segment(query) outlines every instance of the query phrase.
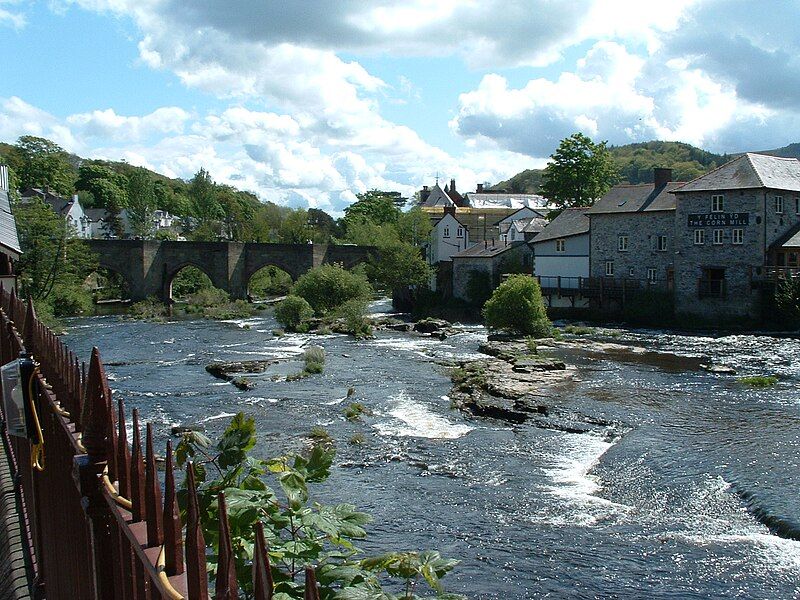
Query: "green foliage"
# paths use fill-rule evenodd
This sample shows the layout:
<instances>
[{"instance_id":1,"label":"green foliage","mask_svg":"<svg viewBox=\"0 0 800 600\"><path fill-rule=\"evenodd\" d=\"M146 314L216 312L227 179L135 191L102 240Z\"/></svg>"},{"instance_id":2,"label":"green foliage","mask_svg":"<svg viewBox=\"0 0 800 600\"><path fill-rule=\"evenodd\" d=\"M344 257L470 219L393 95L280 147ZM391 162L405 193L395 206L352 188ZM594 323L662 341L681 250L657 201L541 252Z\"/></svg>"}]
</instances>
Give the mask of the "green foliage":
<instances>
[{"instance_id":1,"label":"green foliage","mask_svg":"<svg viewBox=\"0 0 800 600\"><path fill-rule=\"evenodd\" d=\"M495 185L490 187L489 190L505 191L511 193L526 193L535 194L540 192L542 183L543 170L539 169L526 169L510 178Z\"/></svg>"},{"instance_id":2,"label":"green foliage","mask_svg":"<svg viewBox=\"0 0 800 600\"><path fill-rule=\"evenodd\" d=\"M353 402L346 407L344 411L344 415L346 419L352 421L359 421L362 415L370 415L371 411L362 404L358 402Z\"/></svg>"},{"instance_id":3,"label":"green foliage","mask_svg":"<svg viewBox=\"0 0 800 600\"><path fill-rule=\"evenodd\" d=\"M214 184L208 172L202 167L194 176L191 181L188 192L191 213L197 220L200 227L204 226L209 227L213 221L223 217L223 211L215 192Z\"/></svg>"},{"instance_id":4,"label":"green foliage","mask_svg":"<svg viewBox=\"0 0 800 600\"><path fill-rule=\"evenodd\" d=\"M317 315L324 315L336 309L349 300L357 299L366 300L372 296L372 289L366 278L355 272L348 271L340 266L327 264L312 269L299 278L293 289L293 294L304 298L314 310Z\"/></svg>"},{"instance_id":5,"label":"green foliage","mask_svg":"<svg viewBox=\"0 0 800 600\"><path fill-rule=\"evenodd\" d=\"M156 298L151 296L144 300L131 305L128 310L128 316L133 319L141 320L156 321L163 320L167 313L167 309L163 302Z\"/></svg>"},{"instance_id":6,"label":"green foliage","mask_svg":"<svg viewBox=\"0 0 800 600\"><path fill-rule=\"evenodd\" d=\"M325 357L325 352L323 348L319 346L312 346L304 351L303 358L305 365L304 369L307 374L320 374L324 371Z\"/></svg>"},{"instance_id":7,"label":"green foliage","mask_svg":"<svg viewBox=\"0 0 800 600\"><path fill-rule=\"evenodd\" d=\"M590 205L597 199L604 195L618 179L618 174L604 142L595 144L591 139L580 133L576 133L561 141L543 175L542 194L561 208Z\"/></svg>"},{"instance_id":8,"label":"green foliage","mask_svg":"<svg viewBox=\"0 0 800 600\"><path fill-rule=\"evenodd\" d=\"M176 463L180 469L192 460L197 477L201 524L206 542L211 548L208 558L210 571L215 572L219 546L217 494L225 492L234 554L240 589L247 595L252 593L251 570L254 548L254 527L257 521L263 522L269 548L276 599L304 598L303 575L306 564L315 566L321 599L328 600L336 598L417 598L413 594L419 583L427 584L440 598L455 597L444 594L440 580L458 563L443 558L436 552L397 552L359 560L360 551L354 543L367 537L365 527L372 519L349 504L325 505L312 500L313 485L326 482L336 453L329 440L316 431L314 437L325 442L314 444L306 454L290 454L269 460L252 457L249 452L256 446L255 420L238 413L215 446L203 433L195 432L185 434L176 450ZM401 597L382 592L380 578L382 574L399 580L406 591ZM185 512L186 493L184 488L178 496Z\"/></svg>"},{"instance_id":9,"label":"green foliage","mask_svg":"<svg viewBox=\"0 0 800 600\"><path fill-rule=\"evenodd\" d=\"M275 318L284 328L290 331L296 330L299 325L313 317L314 311L310 305L304 298L293 295L289 295L275 307Z\"/></svg>"},{"instance_id":10,"label":"green foliage","mask_svg":"<svg viewBox=\"0 0 800 600\"><path fill-rule=\"evenodd\" d=\"M153 181L146 169L136 168L129 177L127 189L128 201L127 212L133 235L137 238L148 239L152 236L154 227L153 220L153 214L156 208L156 199Z\"/></svg>"},{"instance_id":11,"label":"green foliage","mask_svg":"<svg viewBox=\"0 0 800 600\"><path fill-rule=\"evenodd\" d=\"M84 161L79 168L77 181L75 185L76 189L90 192L97 207L104 208L108 211L111 221L109 234L118 237L123 237L122 224L119 218L119 212L128 206L128 180L126 176L116 171L106 161Z\"/></svg>"},{"instance_id":12,"label":"green foliage","mask_svg":"<svg viewBox=\"0 0 800 600\"><path fill-rule=\"evenodd\" d=\"M293 284L291 276L281 269L275 266L269 266L261 269L254 274L251 279L249 285L249 294L256 298L263 298L271 296L287 295Z\"/></svg>"},{"instance_id":13,"label":"green foliage","mask_svg":"<svg viewBox=\"0 0 800 600\"><path fill-rule=\"evenodd\" d=\"M689 181L728 161L730 156L714 154L681 142L653 141L608 148L614 163L623 180L632 184L653 182L653 169L659 167L672 169L674 181Z\"/></svg>"},{"instance_id":14,"label":"green foliage","mask_svg":"<svg viewBox=\"0 0 800 600\"><path fill-rule=\"evenodd\" d=\"M401 215L398 204L402 206L406 200L397 192L386 192L375 189L356 195L357 201L346 208L344 220L345 226L348 230L351 224L366 221L378 225L396 222Z\"/></svg>"},{"instance_id":15,"label":"green foliage","mask_svg":"<svg viewBox=\"0 0 800 600\"><path fill-rule=\"evenodd\" d=\"M486 270L473 269L468 274L467 282L465 291L468 299L475 306L482 307L491 296L492 292L492 286L491 275Z\"/></svg>"},{"instance_id":16,"label":"green foliage","mask_svg":"<svg viewBox=\"0 0 800 600\"><path fill-rule=\"evenodd\" d=\"M359 339L364 339L372 336L372 322L366 317L367 303L362 299L353 299L347 301L340 307L336 311L337 316L343 319L347 332Z\"/></svg>"},{"instance_id":17,"label":"green foliage","mask_svg":"<svg viewBox=\"0 0 800 600\"><path fill-rule=\"evenodd\" d=\"M754 387L771 387L778 383L778 378L774 376L751 376L749 377L741 377L737 379L740 383Z\"/></svg>"},{"instance_id":18,"label":"green foliage","mask_svg":"<svg viewBox=\"0 0 800 600\"><path fill-rule=\"evenodd\" d=\"M46 139L33 136L21 136L14 147L17 160L14 166L18 178L20 187L25 188L29 187L46 188L66 197L72 193L75 180L75 174L74 169L70 163L68 154L58 145Z\"/></svg>"},{"instance_id":19,"label":"green foliage","mask_svg":"<svg viewBox=\"0 0 800 600\"><path fill-rule=\"evenodd\" d=\"M172 294L173 298L184 298L192 294L196 294L202 290L213 288L213 284L208 276L202 271L196 267L189 265L180 270L174 278L172 282Z\"/></svg>"},{"instance_id":20,"label":"green foliage","mask_svg":"<svg viewBox=\"0 0 800 600\"><path fill-rule=\"evenodd\" d=\"M308 214L306 210L300 209L288 211L283 217L278 228L278 241L282 243L293 244L304 244L308 243L311 235L308 219Z\"/></svg>"},{"instance_id":21,"label":"green foliage","mask_svg":"<svg viewBox=\"0 0 800 600\"><path fill-rule=\"evenodd\" d=\"M790 327L796 327L800 326L800 276L796 276L780 281L776 287L774 300L777 308L777 318Z\"/></svg>"},{"instance_id":22,"label":"green foliage","mask_svg":"<svg viewBox=\"0 0 800 600\"><path fill-rule=\"evenodd\" d=\"M91 306L91 296L83 283L97 267L97 257L88 250L85 242L74 237L74 232L66 226L66 222L53 212L50 206L37 198L24 204L17 203L14 208L22 254L17 264L17 270L22 296L30 296L40 304L49 304L55 316L76 314L69 311L86 312Z\"/></svg>"},{"instance_id":23,"label":"green foliage","mask_svg":"<svg viewBox=\"0 0 800 600\"><path fill-rule=\"evenodd\" d=\"M538 282L532 277L521 275L512 275L497 288L484 306L483 312L487 326L493 329L507 329L518 333L535 337L545 337L550 334L552 326L548 318Z\"/></svg>"}]
</instances>

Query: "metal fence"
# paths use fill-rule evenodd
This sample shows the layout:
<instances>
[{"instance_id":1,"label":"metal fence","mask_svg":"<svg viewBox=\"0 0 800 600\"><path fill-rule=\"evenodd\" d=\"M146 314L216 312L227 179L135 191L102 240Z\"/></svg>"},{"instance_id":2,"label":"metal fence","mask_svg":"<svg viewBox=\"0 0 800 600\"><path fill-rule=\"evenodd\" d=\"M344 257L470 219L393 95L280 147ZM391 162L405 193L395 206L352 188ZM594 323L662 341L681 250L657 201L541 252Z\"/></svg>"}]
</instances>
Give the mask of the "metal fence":
<instances>
[{"instance_id":1,"label":"metal fence","mask_svg":"<svg viewBox=\"0 0 800 600\"><path fill-rule=\"evenodd\" d=\"M33 466L30 440L11 436L12 464L20 488L28 531L34 596L51 600L99 599L104 600L206 599L213 584L215 599L234 600L239 596L224 494L218 495L219 527L218 567L213 583L206 572L206 547L201 527L194 473L191 463L187 467L186 481L187 493L186 524L182 523L178 508L171 442L166 446L163 490L158 476L151 424L147 424L143 450L137 410L132 412L133 440L129 446L123 401L113 404L100 353L94 347L87 367L58 337L37 319L31 301L25 302L0 287L0 357L4 365L27 351L39 365L30 383L34 407L41 428L45 457L42 471ZM255 600L273 598L272 574L263 529L258 526L252 576ZM319 600L314 568L305 568L305 599Z\"/></svg>"}]
</instances>

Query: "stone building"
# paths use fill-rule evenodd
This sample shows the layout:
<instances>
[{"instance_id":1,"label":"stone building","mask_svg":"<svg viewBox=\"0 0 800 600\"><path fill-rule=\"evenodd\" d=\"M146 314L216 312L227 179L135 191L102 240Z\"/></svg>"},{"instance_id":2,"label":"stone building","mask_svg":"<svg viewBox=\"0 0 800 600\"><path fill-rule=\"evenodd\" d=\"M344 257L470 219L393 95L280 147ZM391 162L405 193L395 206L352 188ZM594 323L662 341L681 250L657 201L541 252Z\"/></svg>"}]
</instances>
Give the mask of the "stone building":
<instances>
[{"instance_id":1,"label":"stone building","mask_svg":"<svg viewBox=\"0 0 800 600\"><path fill-rule=\"evenodd\" d=\"M513 243L491 240L486 240L471 247L457 254L452 257L452 293L455 298L470 301L471 280L478 278L482 279L489 288L493 289L499 285L502 274L506 272L530 272L532 264L532 252L525 242L517 242Z\"/></svg>"},{"instance_id":2,"label":"stone building","mask_svg":"<svg viewBox=\"0 0 800 600\"><path fill-rule=\"evenodd\" d=\"M584 213L590 218L590 276L594 278L636 279L638 284L644 282L648 285L671 287L674 273L675 214L676 202L672 192L684 184L671 181L672 169L654 169L654 184L616 185Z\"/></svg>"},{"instance_id":3,"label":"stone building","mask_svg":"<svg viewBox=\"0 0 800 600\"><path fill-rule=\"evenodd\" d=\"M677 312L717 318L760 317L761 290L777 277L799 276L798 268L778 263L792 258L792 247L798 243L795 237L800 228L800 160L748 153L674 190L676 200L675 223L675 300Z\"/></svg>"}]
</instances>

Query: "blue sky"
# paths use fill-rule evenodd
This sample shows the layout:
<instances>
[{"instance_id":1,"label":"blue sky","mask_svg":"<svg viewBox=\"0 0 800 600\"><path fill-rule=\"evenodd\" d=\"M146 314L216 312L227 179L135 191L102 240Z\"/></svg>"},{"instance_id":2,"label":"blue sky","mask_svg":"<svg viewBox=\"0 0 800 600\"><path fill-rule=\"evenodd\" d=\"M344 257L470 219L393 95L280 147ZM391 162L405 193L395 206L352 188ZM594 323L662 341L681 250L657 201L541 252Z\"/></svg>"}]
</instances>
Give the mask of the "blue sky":
<instances>
[{"instance_id":1,"label":"blue sky","mask_svg":"<svg viewBox=\"0 0 800 600\"><path fill-rule=\"evenodd\" d=\"M126 160L186 179L205 166L216 180L254 191L263 199L339 212L360 192L373 187L411 193L439 173L466 191L479 182L495 182L526 168L543 166L560 139L576 131L616 144L655 139L682 140L717 152L765 149L799 141L800 35L794 26L800 16L800 5L792 0L771 0L768 12L745 0L574 0L568 3L545 0L373 0L312 0L290 3L267 0L0 0L0 51L6 59L0 69L0 140L10 142L23 134L43 135L82 156Z\"/></svg>"}]
</instances>

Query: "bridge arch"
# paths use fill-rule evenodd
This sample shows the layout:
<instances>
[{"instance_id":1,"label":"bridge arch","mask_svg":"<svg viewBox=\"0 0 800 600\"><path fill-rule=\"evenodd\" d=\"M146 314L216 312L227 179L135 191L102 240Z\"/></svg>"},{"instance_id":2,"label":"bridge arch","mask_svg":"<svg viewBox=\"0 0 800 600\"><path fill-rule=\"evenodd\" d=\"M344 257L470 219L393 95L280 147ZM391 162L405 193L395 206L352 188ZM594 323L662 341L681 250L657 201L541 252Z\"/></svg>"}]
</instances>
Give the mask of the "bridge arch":
<instances>
[{"instance_id":1,"label":"bridge arch","mask_svg":"<svg viewBox=\"0 0 800 600\"><path fill-rule=\"evenodd\" d=\"M92 271L87 278L83 285L94 283L95 287L92 289L95 300L129 300L133 294L133 287L128 274L126 271L115 266L107 266L100 260L97 268ZM119 287L119 298L110 298L109 292L112 285L114 288Z\"/></svg>"},{"instance_id":2,"label":"bridge arch","mask_svg":"<svg viewBox=\"0 0 800 600\"><path fill-rule=\"evenodd\" d=\"M205 268L199 261L190 260L182 262L166 271L164 279L164 283L163 300L169 303L174 302L173 293L173 284L178 275L186 268L193 268L205 275L214 287L229 292L227 279L223 280L219 277L215 279L213 270Z\"/></svg>"},{"instance_id":3,"label":"bridge arch","mask_svg":"<svg viewBox=\"0 0 800 600\"><path fill-rule=\"evenodd\" d=\"M296 278L284 269L274 264L268 264L253 272L245 281L245 285L248 299L263 299L272 296L282 296L288 293Z\"/></svg>"}]
</instances>

